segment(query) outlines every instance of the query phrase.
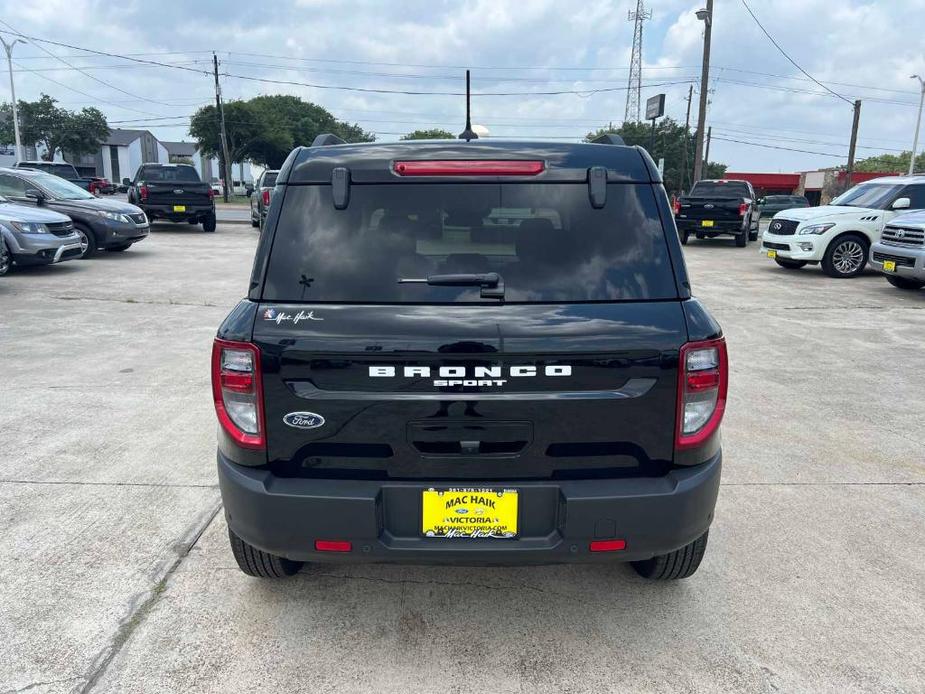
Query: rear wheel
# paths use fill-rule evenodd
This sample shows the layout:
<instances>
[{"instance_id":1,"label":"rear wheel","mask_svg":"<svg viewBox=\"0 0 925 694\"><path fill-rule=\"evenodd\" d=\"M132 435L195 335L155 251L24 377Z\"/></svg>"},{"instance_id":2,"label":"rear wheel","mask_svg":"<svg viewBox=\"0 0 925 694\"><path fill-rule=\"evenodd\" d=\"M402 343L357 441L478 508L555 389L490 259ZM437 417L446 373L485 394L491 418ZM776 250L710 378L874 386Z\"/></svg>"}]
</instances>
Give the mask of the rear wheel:
<instances>
[{"instance_id":1,"label":"rear wheel","mask_svg":"<svg viewBox=\"0 0 925 694\"><path fill-rule=\"evenodd\" d=\"M743 231L736 235L735 239L735 243L737 247L742 248L746 247L749 240L749 234L747 230Z\"/></svg>"},{"instance_id":2,"label":"rear wheel","mask_svg":"<svg viewBox=\"0 0 925 694\"><path fill-rule=\"evenodd\" d=\"M262 551L247 543L237 536L229 529L229 539L234 557L241 571L250 576L261 578L281 578L297 574L303 563L272 555Z\"/></svg>"},{"instance_id":3,"label":"rear wheel","mask_svg":"<svg viewBox=\"0 0 925 694\"><path fill-rule=\"evenodd\" d=\"M85 227L75 225L75 231L78 233L81 250L80 258L89 258L96 252L97 248L95 238L91 230Z\"/></svg>"},{"instance_id":4,"label":"rear wheel","mask_svg":"<svg viewBox=\"0 0 925 694\"><path fill-rule=\"evenodd\" d=\"M868 257L867 243L861 236L853 234L847 234L836 239L828 246L822 261L822 268L827 275L836 278L850 278L860 275L867 263Z\"/></svg>"},{"instance_id":5,"label":"rear wheel","mask_svg":"<svg viewBox=\"0 0 925 694\"><path fill-rule=\"evenodd\" d=\"M12 267L12 256L7 247L4 239L0 236L0 276L6 275Z\"/></svg>"},{"instance_id":6,"label":"rear wheel","mask_svg":"<svg viewBox=\"0 0 925 694\"><path fill-rule=\"evenodd\" d=\"M807 263L806 261L787 259L785 258L775 257L775 261L780 267L788 269L799 269L805 266Z\"/></svg>"},{"instance_id":7,"label":"rear wheel","mask_svg":"<svg viewBox=\"0 0 925 694\"><path fill-rule=\"evenodd\" d=\"M684 547L664 555L658 555L650 559L631 562L634 568L640 576L652 580L671 580L687 578L695 573L703 558L707 544L708 532Z\"/></svg>"},{"instance_id":8,"label":"rear wheel","mask_svg":"<svg viewBox=\"0 0 925 694\"><path fill-rule=\"evenodd\" d=\"M684 231L680 233L680 238L682 245L687 245L689 240L690 235L688 231Z\"/></svg>"},{"instance_id":9,"label":"rear wheel","mask_svg":"<svg viewBox=\"0 0 925 694\"><path fill-rule=\"evenodd\" d=\"M902 277L887 275L886 278L891 285L897 288L905 290L918 290L925 287L925 282L907 279Z\"/></svg>"},{"instance_id":10,"label":"rear wheel","mask_svg":"<svg viewBox=\"0 0 925 694\"><path fill-rule=\"evenodd\" d=\"M216 218L214 212L207 217L203 219L202 225L204 232L214 232L216 228Z\"/></svg>"}]
</instances>

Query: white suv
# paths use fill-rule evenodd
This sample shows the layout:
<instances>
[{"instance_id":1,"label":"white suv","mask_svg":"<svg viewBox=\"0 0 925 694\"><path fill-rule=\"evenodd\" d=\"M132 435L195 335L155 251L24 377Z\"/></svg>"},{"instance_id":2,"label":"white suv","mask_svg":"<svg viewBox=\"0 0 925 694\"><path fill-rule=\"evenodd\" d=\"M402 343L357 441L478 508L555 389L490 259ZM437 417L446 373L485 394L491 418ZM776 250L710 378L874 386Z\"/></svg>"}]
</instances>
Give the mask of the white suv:
<instances>
[{"instance_id":1,"label":"white suv","mask_svg":"<svg viewBox=\"0 0 925 694\"><path fill-rule=\"evenodd\" d=\"M884 224L900 212L916 209L925 209L925 176L900 177L896 176L873 179L853 187L826 206L783 210L774 216L762 238L761 251L784 268L797 269L809 264L820 264L827 275L837 278L852 277L861 274L867 264L871 245L877 241Z\"/></svg>"}]
</instances>

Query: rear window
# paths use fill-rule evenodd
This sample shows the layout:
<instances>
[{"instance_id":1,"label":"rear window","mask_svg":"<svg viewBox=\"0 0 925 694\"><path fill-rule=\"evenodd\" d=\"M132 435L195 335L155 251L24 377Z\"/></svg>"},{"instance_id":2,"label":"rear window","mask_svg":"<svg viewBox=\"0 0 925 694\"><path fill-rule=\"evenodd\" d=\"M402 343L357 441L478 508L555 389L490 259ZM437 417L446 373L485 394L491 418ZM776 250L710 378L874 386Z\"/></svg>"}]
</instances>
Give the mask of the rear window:
<instances>
[{"instance_id":1,"label":"rear window","mask_svg":"<svg viewBox=\"0 0 925 694\"><path fill-rule=\"evenodd\" d=\"M730 198L745 198L749 197L749 192L748 187L745 183L737 182L701 181L694 186L691 192L691 196Z\"/></svg>"},{"instance_id":2,"label":"rear window","mask_svg":"<svg viewBox=\"0 0 925 694\"><path fill-rule=\"evenodd\" d=\"M278 174L277 171L265 173L262 183L262 187L275 187Z\"/></svg>"},{"instance_id":3,"label":"rear window","mask_svg":"<svg viewBox=\"0 0 925 694\"><path fill-rule=\"evenodd\" d=\"M287 186L264 283L263 299L282 301L389 303L497 303L497 299L481 299L479 287L454 287L399 283L399 279L424 278L436 275L497 272L504 281L506 302L568 302L664 299L677 298L677 289L652 185L639 184L609 184L605 208L592 208L586 184L394 184L351 186L349 208L340 211L333 207L330 185Z\"/></svg>"},{"instance_id":4,"label":"rear window","mask_svg":"<svg viewBox=\"0 0 925 694\"><path fill-rule=\"evenodd\" d=\"M195 169L191 167L143 167L137 179L150 182L165 181L200 182L200 179Z\"/></svg>"}]
</instances>

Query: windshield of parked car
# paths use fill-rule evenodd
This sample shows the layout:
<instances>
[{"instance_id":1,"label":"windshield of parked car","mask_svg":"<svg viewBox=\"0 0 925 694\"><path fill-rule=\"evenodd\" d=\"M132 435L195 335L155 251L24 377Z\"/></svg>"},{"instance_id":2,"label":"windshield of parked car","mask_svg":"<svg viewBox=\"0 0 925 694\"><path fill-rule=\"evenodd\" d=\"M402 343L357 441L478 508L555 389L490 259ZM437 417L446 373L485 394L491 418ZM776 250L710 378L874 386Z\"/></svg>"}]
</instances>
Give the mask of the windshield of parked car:
<instances>
[{"instance_id":1,"label":"windshield of parked car","mask_svg":"<svg viewBox=\"0 0 925 694\"><path fill-rule=\"evenodd\" d=\"M175 166L171 167L144 167L139 173L138 180L149 182L157 182L161 181L172 182L201 182L198 174L193 167L185 166Z\"/></svg>"},{"instance_id":2,"label":"windshield of parked car","mask_svg":"<svg viewBox=\"0 0 925 694\"><path fill-rule=\"evenodd\" d=\"M593 209L586 184L415 184L352 185L348 208L340 211L333 206L330 185L289 186L280 213L265 282L264 299L280 301L399 303L489 303L495 300L481 296L479 287L438 285L426 279L442 275L501 275L506 302L561 302L677 299L677 289L652 185L609 184L604 209ZM419 282L398 283L411 278Z\"/></svg>"},{"instance_id":3,"label":"windshield of parked car","mask_svg":"<svg viewBox=\"0 0 925 694\"><path fill-rule=\"evenodd\" d=\"M691 191L690 196L695 197L739 198L745 198L749 197L749 192L748 187L745 183L732 181L728 182L720 181L700 181L695 185Z\"/></svg>"},{"instance_id":4,"label":"windshield of parked car","mask_svg":"<svg viewBox=\"0 0 925 694\"><path fill-rule=\"evenodd\" d=\"M38 172L27 178L26 182L34 185L40 188L52 198L60 200L76 200L95 199L94 195L74 184L58 176L51 174Z\"/></svg>"},{"instance_id":5,"label":"windshield of parked car","mask_svg":"<svg viewBox=\"0 0 925 694\"><path fill-rule=\"evenodd\" d=\"M834 206L847 206L878 209L885 209L892 200L901 191L902 186L897 184L873 183L866 183L855 186L833 200L830 204Z\"/></svg>"}]
</instances>

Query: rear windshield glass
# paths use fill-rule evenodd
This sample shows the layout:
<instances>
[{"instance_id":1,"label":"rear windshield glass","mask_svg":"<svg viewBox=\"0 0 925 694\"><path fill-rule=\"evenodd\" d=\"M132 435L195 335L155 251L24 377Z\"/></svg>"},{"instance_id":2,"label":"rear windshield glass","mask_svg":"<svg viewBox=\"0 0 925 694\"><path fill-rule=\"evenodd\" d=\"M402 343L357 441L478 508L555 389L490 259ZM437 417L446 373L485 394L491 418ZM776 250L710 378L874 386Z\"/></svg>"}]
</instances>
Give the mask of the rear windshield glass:
<instances>
[{"instance_id":1,"label":"rear windshield glass","mask_svg":"<svg viewBox=\"0 0 925 694\"><path fill-rule=\"evenodd\" d=\"M436 275L497 273L502 277L507 302L565 302L660 299L677 298L677 290L653 190L651 185L610 184L604 209L591 208L587 184L419 184L352 185L347 210L334 209L330 186L287 186L265 279L264 299L282 301L393 303L497 303L497 299L481 297L479 286L435 286L424 283L399 283L399 279L425 279Z\"/></svg>"},{"instance_id":2,"label":"rear windshield glass","mask_svg":"<svg viewBox=\"0 0 925 694\"><path fill-rule=\"evenodd\" d=\"M191 167L145 167L141 171L138 177L141 180L150 182L165 181L199 182L200 179L195 169Z\"/></svg>"},{"instance_id":3,"label":"rear windshield glass","mask_svg":"<svg viewBox=\"0 0 925 694\"><path fill-rule=\"evenodd\" d=\"M744 198L749 196L749 192L746 184L738 182L701 181L694 186L691 192L691 196L730 198Z\"/></svg>"},{"instance_id":4,"label":"rear windshield glass","mask_svg":"<svg viewBox=\"0 0 925 694\"><path fill-rule=\"evenodd\" d=\"M278 172L274 171L275 172L267 172L264 176L262 183L262 187L274 187L276 183Z\"/></svg>"}]
</instances>

